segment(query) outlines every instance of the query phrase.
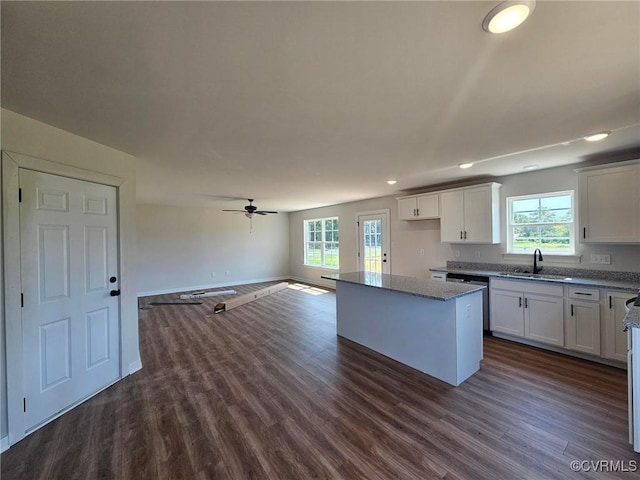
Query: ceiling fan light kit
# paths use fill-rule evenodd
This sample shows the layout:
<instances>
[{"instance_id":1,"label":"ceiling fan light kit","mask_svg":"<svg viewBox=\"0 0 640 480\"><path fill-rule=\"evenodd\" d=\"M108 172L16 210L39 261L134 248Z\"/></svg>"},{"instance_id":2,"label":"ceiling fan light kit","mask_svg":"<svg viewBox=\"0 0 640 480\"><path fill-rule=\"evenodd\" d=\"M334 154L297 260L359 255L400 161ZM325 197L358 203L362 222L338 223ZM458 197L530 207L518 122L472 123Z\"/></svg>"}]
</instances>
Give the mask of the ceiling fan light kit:
<instances>
[{"instance_id":1,"label":"ceiling fan light kit","mask_svg":"<svg viewBox=\"0 0 640 480\"><path fill-rule=\"evenodd\" d=\"M244 213L246 217L251 219L255 214L260 215L275 214L279 213L276 211L272 211L260 210L255 206L253 204L254 199L248 199L250 205L246 205L243 210L231 209L224 209L221 211L240 213Z\"/></svg>"}]
</instances>

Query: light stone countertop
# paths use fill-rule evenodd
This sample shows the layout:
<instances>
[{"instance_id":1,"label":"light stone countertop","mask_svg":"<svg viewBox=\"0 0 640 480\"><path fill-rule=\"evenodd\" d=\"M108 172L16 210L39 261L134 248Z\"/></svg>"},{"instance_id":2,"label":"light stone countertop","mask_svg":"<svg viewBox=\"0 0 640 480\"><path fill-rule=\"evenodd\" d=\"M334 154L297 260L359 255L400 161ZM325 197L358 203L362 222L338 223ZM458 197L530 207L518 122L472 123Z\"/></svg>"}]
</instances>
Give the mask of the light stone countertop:
<instances>
[{"instance_id":1,"label":"light stone countertop","mask_svg":"<svg viewBox=\"0 0 640 480\"><path fill-rule=\"evenodd\" d=\"M549 268L541 273L534 275L520 271L508 265L503 265L501 270L490 270L470 268L463 268L453 267L449 266L429 269L432 271L483 276L495 278L506 279L556 283L587 286L598 288L609 288L636 293L640 290L640 281L637 281L636 274L632 272L625 276L619 274L623 272L603 272L604 274L611 273L611 278L591 278L583 275L588 274L592 271L582 271L579 269L567 269Z\"/></svg>"},{"instance_id":2,"label":"light stone countertop","mask_svg":"<svg viewBox=\"0 0 640 480\"><path fill-rule=\"evenodd\" d=\"M623 321L624 328L640 328L640 306L633 306L630 310L626 315Z\"/></svg>"},{"instance_id":3,"label":"light stone countertop","mask_svg":"<svg viewBox=\"0 0 640 480\"><path fill-rule=\"evenodd\" d=\"M397 292L443 301L447 301L453 299L479 291L487 287L459 283L445 282L427 279L425 280L402 276L364 272L350 272L344 273L323 275L322 278L350 283Z\"/></svg>"}]
</instances>

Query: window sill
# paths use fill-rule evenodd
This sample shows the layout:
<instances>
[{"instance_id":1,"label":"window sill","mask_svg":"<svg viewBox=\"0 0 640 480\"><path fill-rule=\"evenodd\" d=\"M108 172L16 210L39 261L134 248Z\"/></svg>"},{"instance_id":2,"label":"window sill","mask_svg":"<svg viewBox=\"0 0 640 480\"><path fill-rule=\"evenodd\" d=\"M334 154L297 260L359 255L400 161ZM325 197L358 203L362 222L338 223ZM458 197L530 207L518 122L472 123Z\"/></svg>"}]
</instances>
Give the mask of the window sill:
<instances>
[{"instance_id":1,"label":"window sill","mask_svg":"<svg viewBox=\"0 0 640 480\"><path fill-rule=\"evenodd\" d=\"M303 266L309 268L327 270L333 272L338 271L339 269L339 267L331 267L321 266L315 265L303 264Z\"/></svg>"},{"instance_id":2,"label":"window sill","mask_svg":"<svg viewBox=\"0 0 640 480\"><path fill-rule=\"evenodd\" d=\"M556 255L545 253L543 253L544 260L550 263L567 264L580 264L581 262L582 255ZM514 262L518 262L527 261L531 260L533 253L502 253L502 259L506 261Z\"/></svg>"}]
</instances>

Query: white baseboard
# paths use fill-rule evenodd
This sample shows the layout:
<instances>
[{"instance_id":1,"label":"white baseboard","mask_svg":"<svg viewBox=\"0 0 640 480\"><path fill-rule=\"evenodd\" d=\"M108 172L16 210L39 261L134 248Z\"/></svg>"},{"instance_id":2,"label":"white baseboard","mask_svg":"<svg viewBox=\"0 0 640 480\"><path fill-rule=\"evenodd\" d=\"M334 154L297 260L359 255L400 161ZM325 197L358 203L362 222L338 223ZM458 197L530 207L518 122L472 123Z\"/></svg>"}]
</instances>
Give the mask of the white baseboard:
<instances>
[{"instance_id":1,"label":"white baseboard","mask_svg":"<svg viewBox=\"0 0 640 480\"><path fill-rule=\"evenodd\" d=\"M130 375L142 369L142 364L141 359L139 359L129 364L129 375Z\"/></svg>"},{"instance_id":2,"label":"white baseboard","mask_svg":"<svg viewBox=\"0 0 640 480\"><path fill-rule=\"evenodd\" d=\"M0 438L0 453L1 453L9 449L9 445L8 436L3 436L5 437Z\"/></svg>"},{"instance_id":3,"label":"white baseboard","mask_svg":"<svg viewBox=\"0 0 640 480\"><path fill-rule=\"evenodd\" d=\"M324 287L329 289L335 290L335 280L319 279L308 279L300 277L291 276L290 279L300 283Z\"/></svg>"},{"instance_id":4,"label":"white baseboard","mask_svg":"<svg viewBox=\"0 0 640 480\"><path fill-rule=\"evenodd\" d=\"M229 282L214 284L173 288L160 290L141 292L138 293L138 298L143 297L175 293L195 291L207 289L253 284L266 282L287 280L292 277L286 276L279 276L277 277L272 277L260 279L255 279L233 282Z\"/></svg>"}]
</instances>

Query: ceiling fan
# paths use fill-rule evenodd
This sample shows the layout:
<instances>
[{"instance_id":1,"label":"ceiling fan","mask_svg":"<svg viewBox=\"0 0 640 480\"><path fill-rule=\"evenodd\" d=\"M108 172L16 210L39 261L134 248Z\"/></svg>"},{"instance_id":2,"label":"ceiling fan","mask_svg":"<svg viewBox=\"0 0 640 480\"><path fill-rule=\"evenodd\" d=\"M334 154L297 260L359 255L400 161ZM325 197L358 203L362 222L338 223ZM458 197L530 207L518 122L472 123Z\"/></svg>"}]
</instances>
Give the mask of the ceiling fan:
<instances>
[{"instance_id":1,"label":"ceiling fan","mask_svg":"<svg viewBox=\"0 0 640 480\"><path fill-rule=\"evenodd\" d=\"M275 211L270 211L258 210L258 208L251 203L255 200L253 199L248 199L250 205L246 205L243 210L229 210L225 209L222 211L231 212L235 212L244 213L246 217L251 219L255 214L260 215L275 214L279 213Z\"/></svg>"}]
</instances>

